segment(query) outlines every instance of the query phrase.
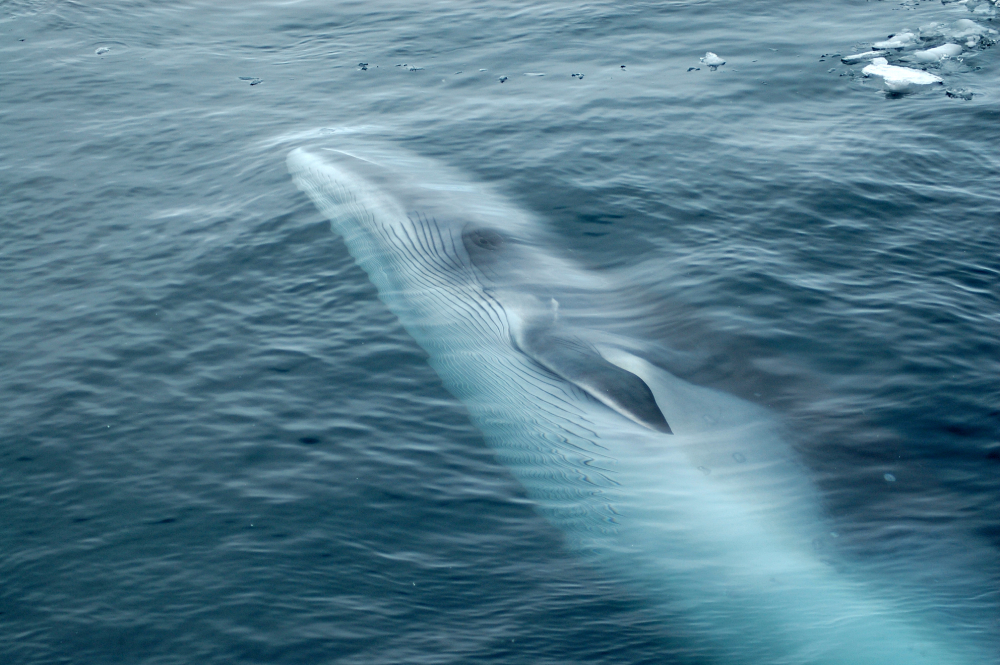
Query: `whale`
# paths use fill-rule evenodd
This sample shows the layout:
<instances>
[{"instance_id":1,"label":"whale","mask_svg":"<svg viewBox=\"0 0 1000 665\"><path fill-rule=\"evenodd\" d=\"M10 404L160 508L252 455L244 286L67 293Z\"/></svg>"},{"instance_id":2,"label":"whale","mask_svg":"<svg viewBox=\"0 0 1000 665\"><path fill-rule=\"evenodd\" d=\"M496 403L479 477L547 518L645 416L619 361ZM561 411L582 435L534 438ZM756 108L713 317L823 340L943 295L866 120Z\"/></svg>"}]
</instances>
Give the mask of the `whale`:
<instances>
[{"instance_id":1,"label":"whale","mask_svg":"<svg viewBox=\"0 0 1000 665\"><path fill-rule=\"evenodd\" d=\"M535 214L513 203L502 191L437 162L389 144L345 139L336 143L297 147L286 156L293 183L313 202L377 289L378 296L421 348L446 388L463 403L489 448L524 488L538 512L561 532L567 549L649 607L671 637L687 646L663 661L747 665L952 665L994 662L977 643L954 630L918 598L890 592L861 574L831 546L820 494L773 411L727 393L679 379L650 343L624 332L618 319L630 312L613 306L629 288L607 272L587 268L558 248L558 239Z\"/></svg>"}]
</instances>

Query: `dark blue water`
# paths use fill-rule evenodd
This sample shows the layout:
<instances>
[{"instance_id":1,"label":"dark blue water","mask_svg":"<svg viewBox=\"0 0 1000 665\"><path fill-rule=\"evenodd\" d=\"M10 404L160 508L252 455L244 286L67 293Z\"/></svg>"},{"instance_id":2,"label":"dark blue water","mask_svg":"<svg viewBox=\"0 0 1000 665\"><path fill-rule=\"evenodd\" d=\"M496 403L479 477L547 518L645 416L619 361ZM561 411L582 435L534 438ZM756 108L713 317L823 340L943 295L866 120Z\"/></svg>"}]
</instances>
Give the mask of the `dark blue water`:
<instances>
[{"instance_id":1,"label":"dark blue water","mask_svg":"<svg viewBox=\"0 0 1000 665\"><path fill-rule=\"evenodd\" d=\"M9 663L654 663L695 661L647 605L573 556L491 451L314 206L293 186L283 162L289 149L359 127L495 185L515 204L547 220L563 251L594 270L623 270L633 279L645 339L683 353L682 377L770 407L785 426L821 492L844 555L886 585L918 588L945 627L1000 644L1000 70L996 10L988 3L875 2L395 3L390 2L104 3L21 1L0 4L0 660ZM968 19L987 30L960 57L925 66L944 82L904 95L889 94L845 57L893 34ZM708 50L727 60L715 72L698 60ZM889 54L904 67L912 49Z\"/></svg>"}]
</instances>

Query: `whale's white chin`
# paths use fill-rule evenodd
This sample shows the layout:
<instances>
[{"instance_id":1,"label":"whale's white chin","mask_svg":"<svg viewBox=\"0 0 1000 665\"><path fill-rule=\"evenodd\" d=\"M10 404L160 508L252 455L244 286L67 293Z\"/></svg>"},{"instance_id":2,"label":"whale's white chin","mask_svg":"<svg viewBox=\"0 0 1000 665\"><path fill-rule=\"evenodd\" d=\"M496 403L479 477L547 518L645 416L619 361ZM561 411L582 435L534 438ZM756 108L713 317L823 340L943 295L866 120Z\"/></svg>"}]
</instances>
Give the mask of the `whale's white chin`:
<instances>
[{"instance_id":1,"label":"whale's white chin","mask_svg":"<svg viewBox=\"0 0 1000 665\"><path fill-rule=\"evenodd\" d=\"M295 149L286 161L296 184L331 222L389 307L424 350L448 389L465 403L475 425L546 516L565 533L567 543L606 573L659 608L670 631L689 642L699 661L736 665L953 665L986 663L972 646L948 637L926 613L901 609L901 599L879 598L870 585L847 574L831 556L816 492L769 412L735 397L683 381L641 357L642 343L595 329L588 302L606 303L613 283L548 250L537 221L495 192L437 164L400 151L363 146L339 150Z\"/></svg>"}]
</instances>

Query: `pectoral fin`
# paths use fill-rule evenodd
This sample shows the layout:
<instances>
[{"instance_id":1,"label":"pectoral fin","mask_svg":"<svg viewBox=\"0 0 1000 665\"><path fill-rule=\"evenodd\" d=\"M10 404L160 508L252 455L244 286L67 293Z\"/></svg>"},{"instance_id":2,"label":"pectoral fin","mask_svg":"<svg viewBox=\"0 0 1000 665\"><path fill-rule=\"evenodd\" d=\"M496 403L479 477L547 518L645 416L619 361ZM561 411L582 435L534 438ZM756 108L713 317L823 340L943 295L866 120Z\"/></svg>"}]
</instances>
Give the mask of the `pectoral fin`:
<instances>
[{"instance_id":1,"label":"pectoral fin","mask_svg":"<svg viewBox=\"0 0 1000 665\"><path fill-rule=\"evenodd\" d=\"M673 434L650 389L640 377L607 361L591 347L570 337L558 335L550 328L542 328L521 334L516 341L520 350L550 371L577 386L599 401L632 420L655 431Z\"/></svg>"}]
</instances>

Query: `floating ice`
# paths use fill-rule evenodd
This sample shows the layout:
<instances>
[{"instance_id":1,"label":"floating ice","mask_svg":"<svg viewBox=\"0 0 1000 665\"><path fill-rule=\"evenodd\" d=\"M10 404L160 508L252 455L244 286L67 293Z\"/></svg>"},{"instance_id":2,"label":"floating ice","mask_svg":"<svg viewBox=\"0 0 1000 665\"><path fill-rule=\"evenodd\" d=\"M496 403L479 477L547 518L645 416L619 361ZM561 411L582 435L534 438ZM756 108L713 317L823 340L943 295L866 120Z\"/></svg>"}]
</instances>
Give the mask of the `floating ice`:
<instances>
[{"instance_id":1,"label":"floating ice","mask_svg":"<svg viewBox=\"0 0 1000 665\"><path fill-rule=\"evenodd\" d=\"M923 70L928 68L941 75L962 71L982 69L970 66L967 56L975 55L972 51L985 50L1000 41L1000 32L984 21L993 21L996 14L993 7L1000 7L1000 0L941 0L946 4L965 4L970 10L985 3L990 7L990 18L982 19L977 12L976 19L959 19L949 23L935 22L920 25L917 31L906 28L882 41L873 43L871 51L841 56L841 61L848 66L868 60L872 62L862 69L865 76L878 76L883 79L885 89L899 93L908 92L923 86L944 82L942 78ZM916 6L916 1L909 1L903 4ZM840 74L854 76L853 70ZM912 63L911 68L903 67L903 63ZM951 96L964 96L964 91ZM824 55L819 58L821 62L828 56Z\"/></svg>"},{"instance_id":2,"label":"floating ice","mask_svg":"<svg viewBox=\"0 0 1000 665\"><path fill-rule=\"evenodd\" d=\"M967 100L971 100L975 94L971 90L964 88L951 88L946 91L946 95L951 98Z\"/></svg>"},{"instance_id":3,"label":"floating ice","mask_svg":"<svg viewBox=\"0 0 1000 665\"><path fill-rule=\"evenodd\" d=\"M941 0L943 5L954 4L965 5L969 11L976 11L981 5L985 5L984 9L988 9L992 4L1000 8L1000 3L996 0Z\"/></svg>"},{"instance_id":4,"label":"floating ice","mask_svg":"<svg viewBox=\"0 0 1000 665\"><path fill-rule=\"evenodd\" d=\"M907 92L922 86L943 82L941 78L925 71L891 65L890 66L885 58L876 58L861 71L867 76L877 76L882 78L886 89L893 92Z\"/></svg>"},{"instance_id":5,"label":"floating ice","mask_svg":"<svg viewBox=\"0 0 1000 665\"><path fill-rule=\"evenodd\" d=\"M874 43L873 46L876 49L903 48L914 43L916 37L912 32L904 31L904 32L893 35L886 40Z\"/></svg>"},{"instance_id":6,"label":"floating ice","mask_svg":"<svg viewBox=\"0 0 1000 665\"><path fill-rule=\"evenodd\" d=\"M889 473L885 473L884 475L884 479L888 482L895 482L896 478L893 474Z\"/></svg>"},{"instance_id":7,"label":"floating ice","mask_svg":"<svg viewBox=\"0 0 1000 665\"><path fill-rule=\"evenodd\" d=\"M111 51L112 50L108 47L100 47L95 50L95 54L98 55L103 55Z\"/></svg>"},{"instance_id":8,"label":"floating ice","mask_svg":"<svg viewBox=\"0 0 1000 665\"><path fill-rule=\"evenodd\" d=\"M960 38L981 35L996 31L981 25L970 19L959 19L954 24L954 29L949 35L954 38Z\"/></svg>"},{"instance_id":9,"label":"floating ice","mask_svg":"<svg viewBox=\"0 0 1000 665\"><path fill-rule=\"evenodd\" d=\"M716 54L712 52L706 52L705 56L699 59L701 62L709 66L714 71L718 67L725 64L725 60L721 58Z\"/></svg>"},{"instance_id":10,"label":"floating ice","mask_svg":"<svg viewBox=\"0 0 1000 665\"><path fill-rule=\"evenodd\" d=\"M952 43L948 43L937 47L914 52L913 57L920 62L937 62L943 59L957 56L961 54L963 50L961 46Z\"/></svg>"},{"instance_id":11,"label":"floating ice","mask_svg":"<svg viewBox=\"0 0 1000 665\"><path fill-rule=\"evenodd\" d=\"M920 27L920 38L925 41L940 38L958 41L969 40L976 42L985 35L997 34L996 30L988 27L969 19L959 19L950 26L940 23L931 23Z\"/></svg>"},{"instance_id":12,"label":"floating ice","mask_svg":"<svg viewBox=\"0 0 1000 665\"><path fill-rule=\"evenodd\" d=\"M946 38L958 41L964 41L966 46L970 48L974 47L988 35L993 35L997 34L997 30L987 27L969 19L961 19L956 21L950 29L944 26L925 26L930 28L929 32L933 32Z\"/></svg>"},{"instance_id":13,"label":"floating ice","mask_svg":"<svg viewBox=\"0 0 1000 665\"><path fill-rule=\"evenodd\" d=\"M946 31L944 24L938 23L929 23L921 26L920 25L919 32L921 40L931 40L937 37L941 37L945 35Z\"/></svg>"},{"instance_id":14,"label":"floating ice","mask_svg":"<svg viewBox=\"0 0 1000 665\"><path fill-rule=\"evenodd\" d=\"M888 54L888 51L882 50L871 51L844 56L840 60L845 64L853 64L865 60L884 56Z\"/></svg>"}]
</instances>

